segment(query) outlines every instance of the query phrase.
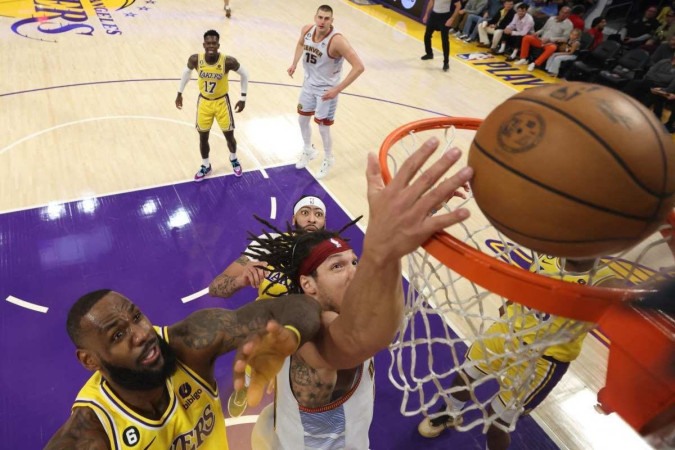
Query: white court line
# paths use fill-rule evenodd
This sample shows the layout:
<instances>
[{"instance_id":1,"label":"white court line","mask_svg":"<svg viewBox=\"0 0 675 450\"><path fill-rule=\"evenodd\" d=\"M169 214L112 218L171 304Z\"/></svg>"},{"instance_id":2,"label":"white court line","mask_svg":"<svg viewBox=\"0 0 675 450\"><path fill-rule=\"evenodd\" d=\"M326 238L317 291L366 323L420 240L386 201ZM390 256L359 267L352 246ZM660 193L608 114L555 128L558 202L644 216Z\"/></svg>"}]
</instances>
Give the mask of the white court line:
<instances>
[{"instance_id":1,"label":"white court line","mask_svg":"<svg viewBox=\"0 0 675 450\"><path fill-rule=\"evenodd\" d=\"M33 133L18 140L0 149L0 155L22 143L41 135L57 129L79 124L101 120L140 119L145 119L169 122L189 127L194 129L194 123L165 118L161 117L133 115L127 116L106 116L82 119L61 124ZM193 177L183 180L173 181L161 184L144 186L132 189L116 191L95 196L94 198L98 198L166 186L170 186L178 184L194 182ZM283 163L271 164L265 167L257 159L252 152L248 151L248 156L254 161L255 165L265 179L269 179L269 175L265 168L272 168L284 166L291 163ZM47 204L33 205L0 211L1 214L43 207L53 202L52 201ZM80 197L72 199L57 200L58 203L64 203L82 200ZM224 134L215 132L212 133L220 139L225 140ZM223 174L210 177L213 178L223 176L228 176L233 174ZM92 198L90 195L83 198Z\"/></svg>"},{"instance_id":2,"label":"white court line","mask_svg":"<svg viewBox=\"0 0 675 450\"><path fill-rule=\"evenodd\" d=\"M194 128L194 123L161 117L136 115L130 115L126 116L105 116L82 119L61 124L41 130L24 137L5 147L0 150L0 155L22 143L41 135L58 129L80 124L104 120L123 120L132 119L151 120L162 121L187 126L191 128ZM248 155L254 162L257 167L261 167L261 164L253 154L249 150ZM218 136L222 139L225 139L222 133L218 133L212 130L212 134ZM263 168L259 169L262 173L264 178L270 178Z\"/></svg>"},{"instance_id":3,"label":"white court line","mask_svg":"<svg viewBox=\"0 0 675 450\"><path fill-rule=\"evenodd\" d=\"M192 301L205 295L209 293L209 288L207 287L197 292L182 298L181 299L182 302L185 303Z\"/></svg>"},{"instance_id":4,"label":"white court line","mask_svg":"<svg viewBox=\"0 0 675 450\"><path fill-rule=\"evenodd\" d=\"M277 208L277 204L276 197L273 196L269 199L271 200L271 204L270 219L274 220L275 218L276 220Z\"/></svg>"},{"instance_id":5,"label":"white court line","mask_svg":"<svg viewBox=\"0 0 675 450\"><path fill-rule=\"evenodd\" d=\"M7 302L38 312L43 313L47 313L49 308L44 306L37 305L15 297L10 295L6 299Z\"/></svg>"},{"instance_id":6,"label":"white court line","mask_svg":"<svg viewBox=\"0 0 675 450\"><path fill-rule=\"evenodd\" d=\"M245 415L247 416L225 418L226 427L245 424L255 423L260 415Z\"/></svg>"}]
</instances>

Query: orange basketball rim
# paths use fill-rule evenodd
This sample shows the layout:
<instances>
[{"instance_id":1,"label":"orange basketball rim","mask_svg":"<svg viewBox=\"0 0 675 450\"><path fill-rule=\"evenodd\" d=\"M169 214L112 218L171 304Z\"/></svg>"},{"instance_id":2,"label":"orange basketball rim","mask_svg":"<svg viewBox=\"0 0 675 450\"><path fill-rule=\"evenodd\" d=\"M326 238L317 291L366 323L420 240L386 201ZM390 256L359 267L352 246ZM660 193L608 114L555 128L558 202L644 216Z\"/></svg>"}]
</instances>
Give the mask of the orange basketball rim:
<instances>
[{"instance_id":1,"label":"orange basketball rim","mask_svg":"<svg viewBox=\"0 0 675 450\"><path fill-rule=\"evenodd\" d=\"M428 253L460 275L505 298L537 310L577 320L598 323L611 342L606 382L598 394L599 406L604 413L615 412L644 437L672 433L675 422L675 318L662 312L649 310L635 306L642 298L655 291L639 289L600 288L569 283L533 273L502 261L467 245L446 232L438 232L422 246ZM386 185L392 178L388 163L390 149L403 138L423 131L454 128L462 130L477 130L482 123L482 119L459 117L438 117L411 122L398 128L387 136L380 147L379 158L383 179ZM675 212L668 217L671 227L661 234L669 234L675 227Z\"/></svg>"}]
</instances>

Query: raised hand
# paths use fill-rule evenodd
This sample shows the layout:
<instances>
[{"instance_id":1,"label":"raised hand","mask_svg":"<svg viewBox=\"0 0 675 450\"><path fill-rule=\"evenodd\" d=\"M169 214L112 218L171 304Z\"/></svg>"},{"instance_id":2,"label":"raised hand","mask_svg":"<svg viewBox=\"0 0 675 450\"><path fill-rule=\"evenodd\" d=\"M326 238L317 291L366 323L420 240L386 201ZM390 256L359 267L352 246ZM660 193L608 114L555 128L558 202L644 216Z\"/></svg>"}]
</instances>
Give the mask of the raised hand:
<instances>
[{"instance_id":1,"label":"raised hand","mask_svg":"<svg viewBox=\"0 0 675 450\"><path fill-rule=\"evenodd\" d=\"M415 249L424 242L434 233L463 220L469 216L469 211L462 208L441 214L431 215L436 206L455 195L472 178L473 170L469 167L465 167L435 186L436 182L453 166L460 157L461 153L457 148L450 149L420 175L413 179L423 165L436 150L439 143L436 138L430 138L402 164L398 172L386 188L382 179L379 163L374 153L369 155L367 175L368 183L368 199L370 210L368 229L364 243L364 254L366 249L381 258L400 258Z\"/></svg>"},{"instance_id":2,"label":"raised hand","mask_svg":"<svg viewBox=\"0 0 675 450\"><path fill-rule=\"evenodd\" d=\"M264 269L267 265L267 263L263 261L250 261L246 263L241 276L240 277L241 280L239 284L241 287L249 285L254 288L258 288L260 284L264 279L268 271Z\"/></svg>"},{"instance_id":3,"label":"raised hand","mask_svg":"<svg viewBox=\"0 0 675 450\"><path fill-rule=\"evenodd\" d=\"M247 390L247 401L249 406L256 406L261 400L269 385L281 368L285 359L296 351L299 344L298 336L294 332L274 321L269 321L266 328L266 332L261 335L253 335L237 352L234 365L234 390L240 390L244 388L245 369L248 364L251 368L251 377L250 384Z\"/></svg>"}]
</instances>

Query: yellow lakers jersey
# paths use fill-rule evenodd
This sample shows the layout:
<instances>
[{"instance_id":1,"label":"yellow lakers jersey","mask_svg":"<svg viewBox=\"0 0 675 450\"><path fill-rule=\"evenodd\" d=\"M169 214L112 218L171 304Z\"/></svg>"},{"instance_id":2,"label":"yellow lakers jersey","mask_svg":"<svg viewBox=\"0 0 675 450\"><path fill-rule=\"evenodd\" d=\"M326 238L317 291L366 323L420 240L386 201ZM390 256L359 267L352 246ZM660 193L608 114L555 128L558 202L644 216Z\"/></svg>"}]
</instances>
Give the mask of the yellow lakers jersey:
<instances>
[{"instance_id":1,"label":"yellow lakers jersey","mask_svg":"<svg viewBox=\"0 0 675 450\"><path fill-rule=\"evenodd\" d=\"M566 318L554 316L541 312L535 312L520 304L512 303L507 308L507 315L514 325L515 331L534 329L543 321L550 321L547 332L553 334L563 327L571 331L587 328L586 332L579 333L577 337L570 342L551 346L543 354L552 357L561 362L569 362L577 358L580 352L583 341L590 329L590 325L580 322L570 320ZM563 271L560 259L550 256L541 255L531 266L530 271L568 282L582 284L598 285L610 279L618 279L616 273L605 265L600 266L592 275L588 272L576 273ZM523 342L529 344L545 332L541 329L530 334L526 333L520 337Z\"/></svg>"},{"instance_id":2,"label":"yellow lakers jersey","mask_svg":"<svg viewBox=\"0 0 675 450\"><path fill-rule=\"evenodd\" d=\"M117 397L98 371L90 378L78 394L72 408L88 407L96 413L109 439L110 448L114 450L130 449L137 450L148 449L193 450L217 450L228 449L224 418L217 389L214 389L189 368L179 361L176 372L166 381L170 398L169 405L159 420L148 419L135 412ZM155 327L160 337L168 341L167 329Z\"/></svg>"},{"instance_id":3,"label":"yellow lakers jersey","mask_svg":"<svg viewBox=\"0 0 675 450\"><path fill-rule=\"evenodd\" d=\"M198 65L197 69L199 90L202 97L211 100L222 98L228 93L229 89L228 75L225 71L225 54L220 54L217 61L213 64L208 64L205 59L205 54L198 54Z\"/></svg>"},{"instance_id":4,"label":"yellow lakers jersey","mask_svg":"<svg viewBox=\"0 0 675 450\"><path fill-rule=\"evenodd\" d=\"M288 293L288 286L286 280L281 280L281 274L277 272L273 272L274 268L271 266L267 266L270 271L267 275L261 282L258 289L258 296L255 300L272 299L284 295Z\"/></svg>"}]
</instances>

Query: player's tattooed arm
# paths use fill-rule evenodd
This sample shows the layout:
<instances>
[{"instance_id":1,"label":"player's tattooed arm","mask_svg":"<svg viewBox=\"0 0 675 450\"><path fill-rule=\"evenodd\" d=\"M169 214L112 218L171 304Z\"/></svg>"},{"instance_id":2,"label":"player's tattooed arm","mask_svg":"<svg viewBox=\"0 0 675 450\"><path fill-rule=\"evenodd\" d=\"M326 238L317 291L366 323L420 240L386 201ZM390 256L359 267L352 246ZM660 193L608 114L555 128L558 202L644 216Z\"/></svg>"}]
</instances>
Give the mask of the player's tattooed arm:
<instances>
[{"instance_id":1,"label":"player's tattooed arm","mask_svg":"<svg viewBox=\"0 0 675 450\"><path fill-rule=\"evenodd\" d=\"M265 333L267 324L272 319L283 325L291 325L299 331L302 339L301 344L313 339L319 331L321 323L321 308L318 302L309 296L297 294L285 296L281 298L250 303L237 310L215 309L206 309L195 312L182 321L169 327L169 343L177 354L178 358L200 373L209 377L216 357L236 349L245 343L252 335Z\"/></svg>"},{"instance_id":2,"label":"player's tattooed arm","mask_svg":"<svg viewBox=\"0 0 675 450\"><path fill-rule=\"evenodd\" d=\"M97 416L90 408L84 407L79 407L74 410L71 416L68 420L55 434L46 445L45 450L110 450L109 440Z\"/></svg>"},{"instance_id":3,"label":"player's tattooed arm","mask_svg":"<svg viewBox=\"0 0 675 450\"><path fill-rule=\"evenodd\" d=\"M248 257L242 255L232 263L219 275L213 280L209 286L209 295L217 297L228 298L244 286L240 282L239 284L238 279L244 272L246 266L249 261Z\"/></svg>"}]
</instances>

